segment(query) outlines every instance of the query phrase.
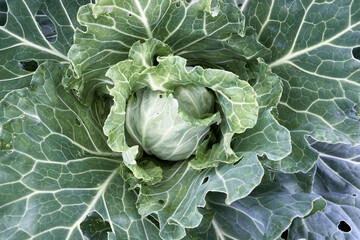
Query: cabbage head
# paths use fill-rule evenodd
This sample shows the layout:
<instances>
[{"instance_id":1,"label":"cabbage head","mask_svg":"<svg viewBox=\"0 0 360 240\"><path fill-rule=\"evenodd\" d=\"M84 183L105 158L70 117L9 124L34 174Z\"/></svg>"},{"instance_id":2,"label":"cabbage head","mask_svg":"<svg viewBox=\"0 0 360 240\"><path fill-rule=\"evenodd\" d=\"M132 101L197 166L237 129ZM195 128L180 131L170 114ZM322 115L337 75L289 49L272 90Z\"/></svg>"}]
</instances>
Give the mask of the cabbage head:
<instances>
[{"instance_id":1,"label":"cabbage head","mask_svg":"<svg viewBox=\"0 0 360 240\"><path fill-rule=\"evenodd\" d=\"M131 96L127 105L126 116L126 130L135 142L140 145L145 152L155 156L163 160L183 160L189 158L196 150L204 138L209 133L210 126L206 125L193 125L191 119L198 120L211 116L214 112L214 96L207 88L190 85L185 86L180 86L176 88L173 94L165 94L160 91L153 91L148 88L141 89Z\"/></svg>"}]
</instances>

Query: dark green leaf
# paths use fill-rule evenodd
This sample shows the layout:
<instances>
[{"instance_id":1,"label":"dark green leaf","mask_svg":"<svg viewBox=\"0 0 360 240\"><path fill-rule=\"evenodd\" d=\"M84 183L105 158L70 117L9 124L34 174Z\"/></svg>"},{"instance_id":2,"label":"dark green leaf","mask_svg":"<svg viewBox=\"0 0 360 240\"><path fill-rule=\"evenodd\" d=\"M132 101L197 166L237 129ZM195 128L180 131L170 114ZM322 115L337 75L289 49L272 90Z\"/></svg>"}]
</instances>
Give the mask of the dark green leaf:
<instances>
[{"instance_id":1,"label":"dark green leaf","mask_svg":"<svg viewBox=\"0 0 360 240\"><path fill-rule=\"evenodd\" d=\"M55 62L44 62L37 70L33 77L31 88L14 91L6 96L0 103L0 239L11 239L20 240L33 238L44 239L50 239L54 236L59 239L82 239L80 224L91 213L95 211L106 221L110 224L111 230L117 239L159 239L158 229L151 221L139 215L135 206L136 194L128 190L128 186L119 175L121 159L120 155L111 151L106 143L106 138L103 134L101 126L93 118L89 108L80 104L72 94L65 91L61 84L62 76L67 69Z\"/></svg>"}]
</instances>

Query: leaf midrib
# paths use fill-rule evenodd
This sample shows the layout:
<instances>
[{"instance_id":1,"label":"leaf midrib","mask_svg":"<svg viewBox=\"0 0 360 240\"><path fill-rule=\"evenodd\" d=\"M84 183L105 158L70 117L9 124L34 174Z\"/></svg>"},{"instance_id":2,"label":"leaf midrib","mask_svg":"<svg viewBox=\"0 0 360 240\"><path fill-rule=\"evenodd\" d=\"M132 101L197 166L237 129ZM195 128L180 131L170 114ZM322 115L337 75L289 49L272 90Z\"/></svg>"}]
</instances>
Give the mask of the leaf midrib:
<instances>
[{"instance_id":1,"label":"leaf midrib","mask_svg":"<svg viewBox=\"0 0 360 240\"><path fill-rule=\"evenodd\" d=\"M334 36L324 41L319 43L312 46L296 52L290 52L281 58L269 64L272 68L283 64L289 62L291 59L296 58L296 57L309 52L326 45L331 42L342 36L344 34L345 34L353 28L358 27L356 26L360 25L360 22L357 23L349 26L346 29L340 32ZM298 39L294 39L294 42L298 41L296 40Z\"/></svg>"}]
</instances>

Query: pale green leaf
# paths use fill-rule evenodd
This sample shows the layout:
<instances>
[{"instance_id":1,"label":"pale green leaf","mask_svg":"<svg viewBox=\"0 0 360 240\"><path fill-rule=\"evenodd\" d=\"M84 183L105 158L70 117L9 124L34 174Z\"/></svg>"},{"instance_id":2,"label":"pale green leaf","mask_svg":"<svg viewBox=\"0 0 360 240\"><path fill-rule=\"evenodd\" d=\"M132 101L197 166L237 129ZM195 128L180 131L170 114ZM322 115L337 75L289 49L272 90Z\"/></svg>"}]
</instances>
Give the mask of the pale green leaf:
<instances>
[{"instance_id":1,"label":"pale green leaf","mask_svg":"<svg viewBox=\"0 0 360 240\"><path fill-rule=\"evenodd\" d=\"M257 95L257 101L259 105L259 116L261 116L266 110L271 109L277 106L280 100L282 93L282 86L280 78L276 74L272 73L271 68L259 57L256 62L249 63L249 62L232 61L227 65L226 69L238 75L240 79L248 81L253 87Z\"/></svg>"},{"instance_id":2,"label":"pale green leaf","mask_svg":"<svg viewBox=\"0 0 360 240\"><path fill-rule=\"evenodd\" d=\"M247 82L239 80L235 74L221 70L213 69L204 69L198 66L193 68L189 71L186 69L187 61L181 57L173 56L158 58L159 65L158 66L147 69L139 75L139 82L148 84L151 89L155 91L159 90L164 92L171 91L176 87L180 85L192 84L212 89L216 94L223 113L226 119L222 124L228 133L240 133L254 126L256 122L258 114L258 104L256 100L256 93Z\"/></svg>"},{"instance_id":3,"label":"pale green leaf","mask_svg":"<svg viewBox=\"0 0 360 240\"><path fill-rule=\"evenodd\" d=\"M225 133L222 137L219 143L214 143L215 139L212 135L201 144L198 148L196 152L196 158L190 161L189 164L192 168L199 170L211 167L216 167L221 162L231 164L236 162L240 159L231 148L231 141L234 134L229 133Z\"/></svg>"},{"instance_id":4,"label":"pale green leaf","mask_svg":"<svg viewBox=\"0 0 360 240\"><path fill-rule=\"evenodd\" d=\"M146 168L139 166L136 161L137 155L139 154L137 146L129 148L129 136L126 136L125 129L125 122L126 104L131 94L137 89L143 87L143 86L137 83L136 79L138 74L143 70L153 65L153 59L155 56L160 56L170 54L170 50L168 46L157 40L152 39L143 44L135 43L129 54L130 59L119 63L110 68L107 73L107 77L111 78L114 82L114 87L109 90L110 94L114 97L114 103L104 125L104 133L108 138L107 142L113 151L124 152L124 164L133 172L135 177L142 180L148 184L152 184L155 183L161 179L161 169L154 164L150 164L146 165Z\"/></svg>"},{"instance_id":5,"label":"pale green leaf","mask_svg":"<svg viewBox=\"0 0 360 240\"><path fill-rule=\"evenodd\" d=\"M152 66L155 55L157 56L161 56L170 54L170 50L168 46L157 40L152 39L142 44L139 42L135 43L129 54L130 59L120 62L109 69L106 74L114 83L114 87L109 90L110 94L114 97L114 103L104 126L104 132L108 137L108 144L114 151L118 151L120 152L128 150L125 134L125 123L126 105L131 93L146 86L146 84L142 84L138 82L137 77L143 70Z\"/></svg>"},{"instance_id":6,"label":"pale green leaf","mask_svg":"<svg viewBox=\"0 0 360 240\"><path fill-rule=\"evenodd\" d=\"M261 160L262 164L272 169L287 173L293 173L301 171L302 172L306 172L310 170L314 165L318 159L318 155L317 151L312 148L307 141L307 135L305 131L291 131L291 141L292 151L289 155L282 159L278 161L271 161L267 159Z\"/></svg>"},{"instance_id":7,"label":"pale green leaf","mask_svg":"<svg viewBox=\"0 0 360 240\"><path fill-rule=\"evenodd\" d=\"M232 145L234 150L238 156L243 156L249 154L257 155L262 156L266 155L267 159L275 161L278 161L284 158L292 152L290 132L284 127L279 124L271 114L270 110L267 110L258 120L256 124L253 128L247 130L241 134L237 134L234 138Z\"/></svg>"}]
</instances>

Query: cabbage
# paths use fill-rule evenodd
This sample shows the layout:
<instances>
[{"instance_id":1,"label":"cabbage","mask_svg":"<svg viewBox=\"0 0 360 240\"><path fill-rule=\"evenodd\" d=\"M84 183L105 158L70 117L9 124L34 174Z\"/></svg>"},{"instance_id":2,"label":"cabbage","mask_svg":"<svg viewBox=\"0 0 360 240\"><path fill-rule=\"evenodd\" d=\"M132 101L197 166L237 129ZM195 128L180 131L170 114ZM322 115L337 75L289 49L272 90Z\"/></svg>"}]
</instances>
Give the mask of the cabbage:
<instances>
[{"instance_id":1,"label":"cabbage","mask_svg":"<svg viewBox=\"0 0 360 240\"><path fill-rule=\"evenodd\" d=\"M153 91L149 89L142 89L137 91L129 100L126 111L126 130L135 142L139 144L147 154L154 155L163 160L175 161L187 159L194 154L198 146L209 132L210 126L206 125L202 126L193 126L191 121L185 121L182 116L188 114L187 118L195 118L200 119L213 112L214 98L212 94L204 87L196 87L191 86L179 86L174 91L174 95L171 94L167 95L160 91Z\"/></svg>"},{"instance_id":2,"label":"cabbage","mask_svg":"<svg viewBox=\"0 0 360 240\"><path fill-rule=\"evenodd\" d=\"M55 239L63 240L104 239L198 240L239 239L243 240L304 239L360 239L360 187L360 107L360 0L260 0L0 0L0 239Z\"/></svg>"}]
</instances>

